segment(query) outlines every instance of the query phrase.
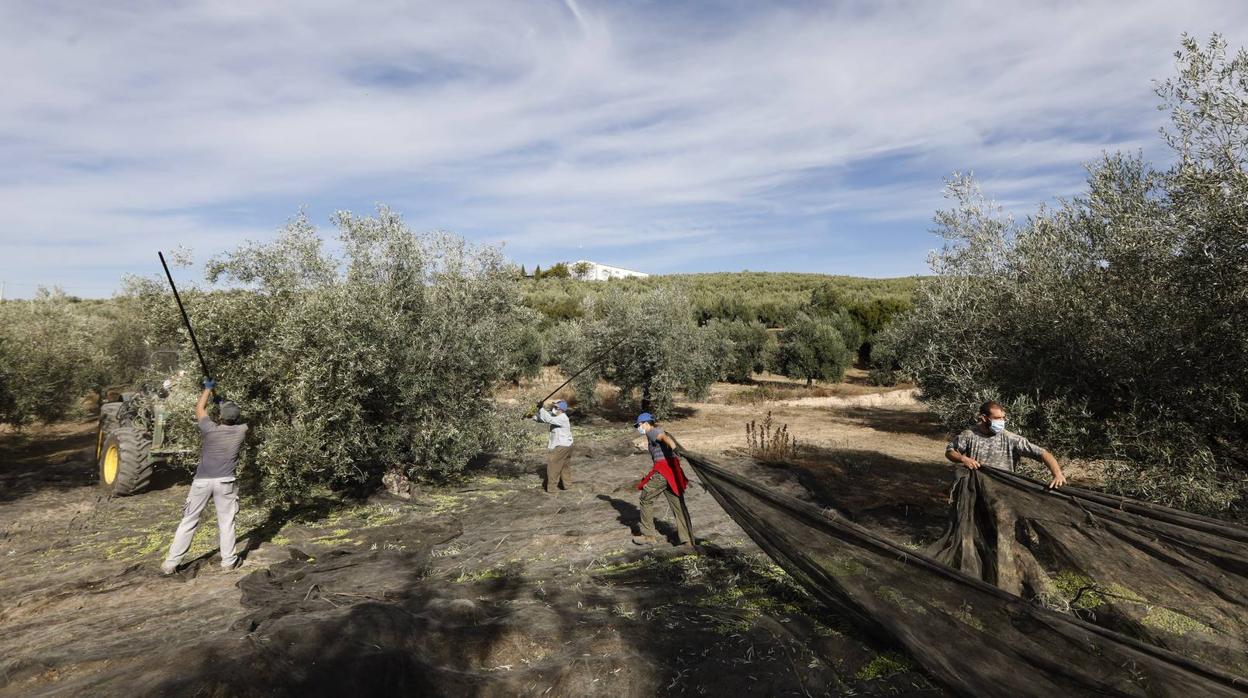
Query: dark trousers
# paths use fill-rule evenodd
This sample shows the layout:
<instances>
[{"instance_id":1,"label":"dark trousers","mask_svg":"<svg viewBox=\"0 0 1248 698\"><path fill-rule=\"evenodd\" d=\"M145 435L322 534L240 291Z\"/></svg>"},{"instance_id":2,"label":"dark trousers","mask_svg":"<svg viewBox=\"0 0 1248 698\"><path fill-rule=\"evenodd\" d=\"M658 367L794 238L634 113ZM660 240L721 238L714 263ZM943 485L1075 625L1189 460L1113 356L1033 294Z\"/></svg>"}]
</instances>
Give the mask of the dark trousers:
<instances>
[{"instance_id":1,"label":"dark trousers","mask_svg":"<svg viewBox=\"0 0 1248 698\"><path fill-rule=\"evenodd\" d=\"M679 537L682 544L691 544L693 540L691 534L691 523L688 511L682 496L676 495L670 488L669 484L665 478L657 474L652 476L640 493L641 533L644 536L658 537L654 526L654 507L660 495L666 499L675 521Z\"/></svg>"},{"instance_id":2,"label":"dark trousers","mask_svg":"<svg viewBox=\"0 0 1248 698\"><path fill-rule=\"evenodd\" d=\"M556 485L560 484L566 489L570 488L572 481L572 476L570 464L572 446L558 446L549 450L546 481L546 491L552 493L556 491Z\"/></svg>"}]
</instances>

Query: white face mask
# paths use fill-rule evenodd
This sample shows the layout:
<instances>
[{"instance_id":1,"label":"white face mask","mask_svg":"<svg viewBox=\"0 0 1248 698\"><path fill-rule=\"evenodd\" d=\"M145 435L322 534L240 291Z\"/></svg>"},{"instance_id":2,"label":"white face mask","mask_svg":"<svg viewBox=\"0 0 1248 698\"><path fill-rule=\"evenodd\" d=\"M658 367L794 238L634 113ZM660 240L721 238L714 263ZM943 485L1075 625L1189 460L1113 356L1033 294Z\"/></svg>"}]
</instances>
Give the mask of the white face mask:
<instances>
[{"instance_id":1,"label":"white face mask","mask_svg":"<svg viewBox=\"0 0 1248 698\"><path fill-rule=\"evenodd\" d=\"M990 430L995 434L1000 434L1005 431L1005 419L992 419L989 423Z\"/></svg>"},{"instance_id":2,"label":"white face mask","mask_svg":"<svg viewBox=\"0 0 1248 698\"><path fill-rule=\"evenodd\" d=\"M646 430L643 425L638 425L636 429L639 434L644 435L646 434Z\"/></svg>"}]
</instances>

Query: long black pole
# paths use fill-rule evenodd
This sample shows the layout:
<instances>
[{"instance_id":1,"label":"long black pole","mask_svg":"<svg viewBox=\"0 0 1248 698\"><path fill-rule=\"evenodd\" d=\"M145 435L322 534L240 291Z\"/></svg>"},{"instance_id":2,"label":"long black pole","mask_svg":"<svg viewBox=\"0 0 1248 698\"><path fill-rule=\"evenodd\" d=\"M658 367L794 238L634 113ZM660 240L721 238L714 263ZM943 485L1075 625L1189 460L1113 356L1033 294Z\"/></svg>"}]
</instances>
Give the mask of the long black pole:
<instances>
[{"instance_id":1,"label":"long black pole","mask_svg":"<svg viewBox=\"0 0 1248 698\"><path fill-rule=\"evenodd\" d=\"M212 376L207 365L199 346L188 316L186 312L168 266L162 252L158 251L158 254L182 317L206 379L211 379Z\"/></svg>"},{"instance_id":2,"label":"long black pole","mask_svg":"<svg viewBox=\"0 0 1248 698\"><path fill-rule=\"evenodd\" d=\"M584 372L598 363L610 353L623 344L627 338L615 344L598 355L591 361L552 391L544 398L540 402L543 404L567 385Z\"/></svg>"}]
</instances>

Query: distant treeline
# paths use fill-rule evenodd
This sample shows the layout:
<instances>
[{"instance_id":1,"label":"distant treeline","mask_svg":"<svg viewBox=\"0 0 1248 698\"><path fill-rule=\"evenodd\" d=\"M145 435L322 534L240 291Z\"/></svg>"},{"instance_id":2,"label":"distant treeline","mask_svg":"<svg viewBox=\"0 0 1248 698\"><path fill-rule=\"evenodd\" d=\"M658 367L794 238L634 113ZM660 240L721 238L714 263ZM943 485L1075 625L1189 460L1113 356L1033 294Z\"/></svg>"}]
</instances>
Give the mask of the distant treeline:
<instances>
[{"instance_id":1,"label":"distant treeline","mask_svg":"<svg viewBox=\"0 0 1248 698\"><path fill-rule=\"evenodd\" d=\"M813 303L824 307L839 306L860 317L865 332L875 332L894 314L909 307L914 290L923 277L918 276L882 279L803 273L743 272L679 274L599 281L579 281L572 278L543 276L539 279L527 278L524 288L524 304L540 312L553 321L564 321L584 317L586 298L599 295L611 289L639 294L658 288L680 287L691 300L696 321L701 325L713 320L759 322L770 328L783 328L795 320L799 313L808 311Z\"/></svg>"}]
</instances>

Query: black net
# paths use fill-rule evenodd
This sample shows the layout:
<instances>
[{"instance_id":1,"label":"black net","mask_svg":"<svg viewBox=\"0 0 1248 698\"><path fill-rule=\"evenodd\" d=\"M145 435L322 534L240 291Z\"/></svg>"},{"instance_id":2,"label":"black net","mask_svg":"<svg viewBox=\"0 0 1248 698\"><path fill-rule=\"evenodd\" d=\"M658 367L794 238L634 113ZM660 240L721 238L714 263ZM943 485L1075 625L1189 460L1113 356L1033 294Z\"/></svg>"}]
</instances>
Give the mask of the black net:
<instances>
[{"instance_id":1,"label":"black net","mask_svg":"<svg viewBox=\"0 0 1248 698\"><path fill-rule=\"evenodd\" d=\"M932 557L1011 593L1240 675L1248 675L1248 531L1233 525L1149 503L1068 487L1054 493L1034 480L1000 470L984 470L974 475L962 468L951 493L950 528L943 537L926 551Z\"/></svg>"},{"instance_id":2,"label":"black net","mask_svg":"<svg viewBox=\"0 0 1248 698\"><path fill-rule=\"evenodd\" d=\"M952 497L956 517L948 533L934 546L939 556L967 573L897 544L832 512L772 491L696 453L684 454L708 490L740 526L784 569L820 599L881 639L900 644L934 676L956 691L973 695L1049 696L1063 694L1240 696L1248 689L1248 658L1243 651L1248 533L1242 528L1139 502L1074 490L1062 495L1046 494L1041 484L1007 473L974 474L959 480ZM1157 632L1124 633L1146 627L1150 612Z\"/></svg>"}]
</instances>

